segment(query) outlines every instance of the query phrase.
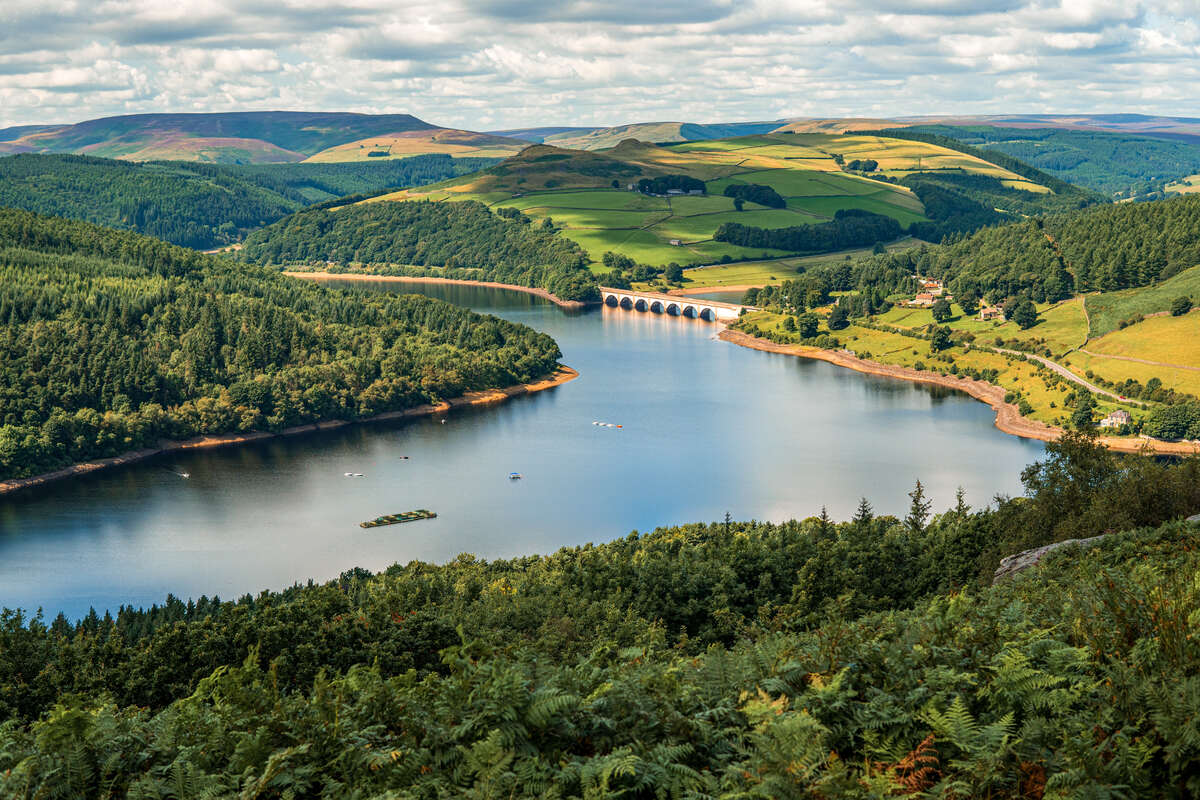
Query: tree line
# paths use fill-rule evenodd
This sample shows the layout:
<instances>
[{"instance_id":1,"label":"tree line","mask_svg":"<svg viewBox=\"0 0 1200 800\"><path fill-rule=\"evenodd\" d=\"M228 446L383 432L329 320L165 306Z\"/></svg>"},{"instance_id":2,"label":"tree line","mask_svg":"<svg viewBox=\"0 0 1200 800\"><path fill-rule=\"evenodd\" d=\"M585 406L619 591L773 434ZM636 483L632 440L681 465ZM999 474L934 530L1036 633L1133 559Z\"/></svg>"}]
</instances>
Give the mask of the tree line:
<instances>
[{"instance_id":1,"label":"tree line","mask_svg":"<svg viewBox=\"0 0 1200 800\"><path fill-rule=\"evenodd\" d=\"M321 420L362 418L484 388L501 387L543 376L552 371L560 352L551 338L526 328L418 296L353 294L288 279L273 271L203 255L136 234L0 208L0 479L28 476L153 445L163 438L278 429Z\"/></svg>"},{"instance_id":2,"label":"tree line","mask_svg":"<svg viewBox=\"0 0 1200 800\"><path fill-rule=\"evenodd\" d=\"M586 267L587 257L576 243L542 226L532 226L528 217L512 209L501 209L509 215L506 219L476 201L438 202L367 202L331 210L307 209L249 235L240 256L248 262L269 265L357 266L388 274L425 274L426 268L438 268L440 275L519 284L546 289L566 300L594 300L598 295L595 279Z\"/></svg>"},{"instance_id":3,"label":"tree line","mask_svg":"<svg viewBox=\"0 0 1200 800\"><path fill-rule=\"evenodd\" d=\"M272 222L315 202L334 197L430 183L461 175L494 163L495 159L453 159L445 155L428 155L379 163L238 165L185 162L132 162L75 155L23 154L0 158L0 205L147 234L180 245L204 250L239 240L246 232Z\"/></svg>"},{"instance_id":4,"label":"tree line","mask_svg":"<svg viewBox=\"0 0 1200 800\"><path fill-rule=\"evenodd\" d=\"M17 799L47 796L472 797L849 797L913 795L979 797L1101 796L1115 784L1146 797L1176 786L1180 797L1199 791L1197 749L1180 746L1194 724L1200 650L1186 616L1197 602L1197 529L1174 520L1200 505L1200 465L1116 456L1073 433L1023 473L1025 496L974 510L961 495L940 515L918 481L902 517L877 514L865 498L850 521L835 522L825 513L781 524L724 521L662 529L544 555L489 562L465 555L441 567L417 562L233 601L169 599L164 606L51 622L9 611L0 618L0 749L0 793ZM1000 555L1099 531L1124 531L1089 549L1051 557L1035 572L994 588L989 579Z\"/></svg>"},{"instance_id":5,"label":"tree line","mask_svg":"<svg viewBox=\"0 0 1200 800\"><path fill-rule=\"evenodd\" d=\"M714 235L714 240L749 248L780 250L795 253L819 253L865 246L898 238L902 232L901 226L893 218L856 209L844 209L837 212L830 222L768 229L727 222L720 225Z\"/></svg>"}]
</instances>

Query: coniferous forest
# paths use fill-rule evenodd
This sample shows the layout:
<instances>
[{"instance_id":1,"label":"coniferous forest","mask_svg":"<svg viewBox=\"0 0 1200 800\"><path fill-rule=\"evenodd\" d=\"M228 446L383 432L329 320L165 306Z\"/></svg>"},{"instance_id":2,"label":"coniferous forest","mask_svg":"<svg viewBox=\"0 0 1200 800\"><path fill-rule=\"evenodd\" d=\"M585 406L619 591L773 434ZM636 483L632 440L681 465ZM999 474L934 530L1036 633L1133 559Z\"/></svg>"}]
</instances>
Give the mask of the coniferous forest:
<instances>
[{"instance_id":1,"label":"coniferous forest","mask_svg":"<svg viewBox=\"0 0 1200 800\"><path fill-rule=\"evenodd\" d=\"M67 622L6 612L0 620L0 744L0 793L5 797L241 797L304 798L575 797L1188 797L1200 792L1200 642L1195 638L1199 529L1178 519L1200 505L1200 461L1171 464L1114 455L1071 433L1022 475L1026 494L977 511L962 500L936 516L918 483L904 519L876 515L865 498L852 521L836 523L823 515L781 524L734 522L687 525L540 556L491 563L465 555L441 567L415 562L374 575L356 569L333 581L228 601L207 598ZM1043 565L993 587L991 574L1003 554L1100 531L1108 537L1051 555Z\"/></svg>"},{"instance_id":2,"label":"coniferous forest","mask_svg":"<svg viewBox=\"0 0 1200 800\"><path fill-rule=\"evenodd\" d=\"M454 159L445 155L426 155L375 163L319 163L242 165L183 162L135 162L74 155L23 154L0 159L0 205L144 233L178 245L203 249L235 242L246 233L311 204L331 198L435 182L474 171L494 163L494 159Z\"/></svg>"},{"instance_id":3,"label":"coniferous forest","mask_svg":"<svg viewBox=\"0 0 1200 800\"><path fill-rule=\"evenodd\" d=\"M35 475L89 459L109 456L153 445L158 439L281 428L327 419L356 419L481 389L507 386L552 372L560 352L551 337L520 326L415 295L358 297L286 278L272 271L198 253L135 234L19 211L0 209L0 479Z\"/></svg>"},{"instance_id":4,"label":"coniferous forest","mask_svg":"<svg viewBox=\"0 0 1200 800\"><path fill-rule=\"evenodd\" d=\"M267 265L365 266L383 274L426 274L425 268L438 268L437 276L484 280L544 288L564 300L592 300L598 297L595 278L587 268L586 256L576 243L544 227L532 225L528 217L511 209L507 215L496 214L476 201L457 202L384 202L362 203L329 210L317 207L292 215L247 237L241 256L250 262Z\"/></svg>"}]
</instances>

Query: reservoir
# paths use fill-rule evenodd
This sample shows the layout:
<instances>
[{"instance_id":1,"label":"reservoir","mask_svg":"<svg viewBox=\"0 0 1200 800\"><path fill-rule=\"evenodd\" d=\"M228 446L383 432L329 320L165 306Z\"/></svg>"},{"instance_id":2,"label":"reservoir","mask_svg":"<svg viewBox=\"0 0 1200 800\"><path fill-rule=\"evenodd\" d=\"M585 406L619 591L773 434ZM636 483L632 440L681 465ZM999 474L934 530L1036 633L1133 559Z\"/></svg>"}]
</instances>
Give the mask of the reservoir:
<instances>
[{"instance_id":1,"label":"reservoir","mask_svg":"<svg viewBox=\"0 0 1200 800\"><path fill-rule=\"evenodd\" d=\"M995 430L991 408L958 392L856 373L826 363L749 350L714 339L719 327L708 322L607 308L571 314L528 294L477 287L346 282L351 291L416 291L529 325L554 337L579 379L495 406L399 423L376 424L168 457L0 498L0 607L80 615L163 601L169 591L182 598L217 595L224 599L312 580L325 580L355 566L376 570L414 559L442 562L468 552L482 559L551 552L559 547L611 540L635 530L724 518L780 521L820 514L823 505L835 519L849 519L862 495L881 513L904 515L915 479L921 479L939 512L951 506L960 485L972 506L986 505L994 495L1020 493L1019 472L1043 452L1043 443L1018 439ZM437 518L364 530L361 521L414 509L431 509Z\"/></svg>"}]
</instances>

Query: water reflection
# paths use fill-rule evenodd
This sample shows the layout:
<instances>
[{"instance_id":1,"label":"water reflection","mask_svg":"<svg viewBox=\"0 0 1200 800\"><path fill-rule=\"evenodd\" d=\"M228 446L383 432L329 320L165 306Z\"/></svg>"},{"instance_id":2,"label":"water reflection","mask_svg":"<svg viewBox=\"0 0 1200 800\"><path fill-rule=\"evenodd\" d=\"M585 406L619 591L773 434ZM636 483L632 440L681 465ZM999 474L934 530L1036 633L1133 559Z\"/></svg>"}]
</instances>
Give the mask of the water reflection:
<instances>
[{"instance_id":1,"label":"water reflection","mask_svg":"<svg viewBox=\"0 0 1200 800\"><path fill-rule=\"evenodd\" d=\"M534 296L477 287L352 283L353 291L415 290L531 325L554 336L580 378L559 388L494 407L452 414L444 425L430 419L359 427L168 458L0 499L0 605L83 613L89 608L158 602L167 594L231 596L334 575L355 565L376 569L415 558L442 561L467 551L487 558L553 550L560 546L612 539L635 529L733 516L777 520L816 514L824 504L835 517L849 517L860 496L868 495L880 513L903 513L913 480L921 478L939 506L949 505L959 484L975 505L1018 488L1017 475L1043 448L995 431L990 408L950 390L853 373L824 363L753 351L715 340L714 324L610 308L570 315ZM438 519L367 531L358 528L360 520L414 508L434 509ZM624 425L620 430L592 426L596 419ZM510 471L523 473L524 481L509 481Z\"/></svg>"}]
</instances>

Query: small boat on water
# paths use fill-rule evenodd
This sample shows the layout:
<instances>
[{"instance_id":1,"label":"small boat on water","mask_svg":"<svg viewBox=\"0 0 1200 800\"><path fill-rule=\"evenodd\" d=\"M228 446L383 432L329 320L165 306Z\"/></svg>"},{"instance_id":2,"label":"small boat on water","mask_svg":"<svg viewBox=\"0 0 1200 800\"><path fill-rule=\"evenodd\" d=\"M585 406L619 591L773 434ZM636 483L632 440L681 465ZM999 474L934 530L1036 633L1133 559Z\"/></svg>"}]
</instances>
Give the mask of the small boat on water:
<instances>
[{"instance_id":1,"label":"small boat on water","mask_svg":"<svg viewBox=\"0 0 1200 800\"><path fill-rule=\"evenodd\" d=\"M519 473L515 472L511 472L509 475L510 480L520 480L523 476Z\"/></svg>"},{"instance_id":2,"label":"small boat on water","mask_svg":"<svg viewBox=\"0 0 1200 800\"><path fill-rule=\"evenodd\" d=\"M432 518L438 515L434 512L423 509L410 511L378 517L374 519L360 523L360 527L365 528L372 528Z\"/></svg>"},{"instance_id":3,"label":"small boat on water","mask_svg":"<svg viewBox=\"0 0 1200 800\"><path fill-rule=\"evenodd\" d=\"M345 472L343 477L364 477L364 473Z\"/></svg>"}]
</instances>

